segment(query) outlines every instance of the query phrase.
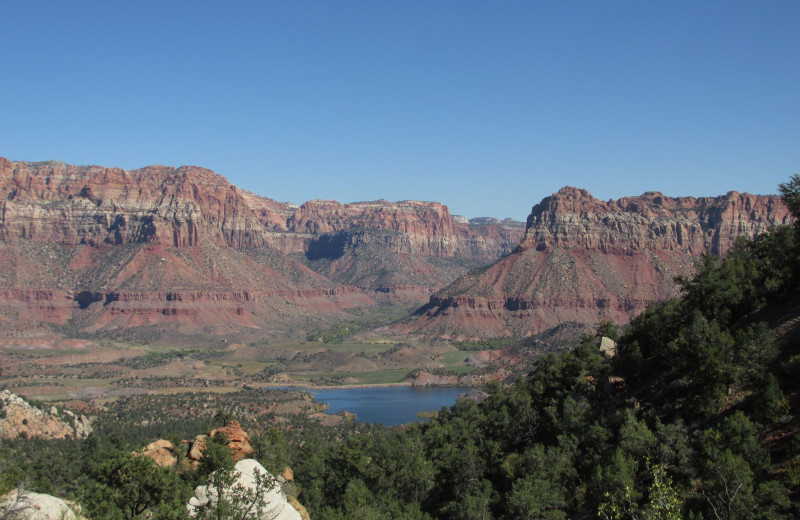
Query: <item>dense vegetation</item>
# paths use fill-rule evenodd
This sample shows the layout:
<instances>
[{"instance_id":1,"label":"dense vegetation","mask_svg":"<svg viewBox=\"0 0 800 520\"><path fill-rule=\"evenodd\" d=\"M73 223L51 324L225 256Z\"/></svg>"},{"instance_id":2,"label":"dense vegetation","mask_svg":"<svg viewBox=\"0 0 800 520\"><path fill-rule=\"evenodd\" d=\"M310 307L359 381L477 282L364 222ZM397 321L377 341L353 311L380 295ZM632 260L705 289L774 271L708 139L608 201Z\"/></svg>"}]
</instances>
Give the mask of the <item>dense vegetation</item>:
<instances>
[{"instance_id":1,"label":"dense vegetation","mask_svg":"<svg viewBox=\"0 0 800 520\"><path fill-rule=\"evenodd\" d=\"M509 387L493 386L483 403L463 399L428 423L392 428L364 425L324 428L299 418L291 429L271 428L258 432L260 458L273 470L288 462L294 470L301 500L315 519L541 519L590 518L617 519L775 519L800 517L800 420L798 416L800 354L792 320L800 316L800 229L778 228L751 241L740 240L724 260L703 256L696 278L681 281L683 297L652 306L621 333L615 357L601 354L595 337L588 337L573 350L538 357L530 373ZM179 473L130 456L120 431L79 442L48 442L22 439L0 446L0 493L25 478L30 488L79 498L92 519L181 518L187 513L181 508L192 488L208 474L209 467ZM796 218L800 212L800 177L796 176L781 189ZM600 324L598 335L615 335L612 323Z\"/></svg>"}]
</instances>

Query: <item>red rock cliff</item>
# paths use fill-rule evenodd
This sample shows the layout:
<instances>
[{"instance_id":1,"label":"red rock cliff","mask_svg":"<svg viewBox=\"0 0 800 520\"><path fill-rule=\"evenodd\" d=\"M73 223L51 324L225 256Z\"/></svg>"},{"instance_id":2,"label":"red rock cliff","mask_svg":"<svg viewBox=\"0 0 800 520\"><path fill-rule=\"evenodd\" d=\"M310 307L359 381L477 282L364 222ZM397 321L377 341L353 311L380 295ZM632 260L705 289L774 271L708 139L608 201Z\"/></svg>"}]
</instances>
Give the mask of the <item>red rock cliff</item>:
<instances>
[{"instance_id":1,"label":"red rock cliff","mask_svg":"<svg viewBox=\"0 0 800 520\"><path fill-rule=\"evenodd\" d=\"M452 256L457 248L450 214L448 208L437 202L402 201L393 203L384 200L346 204L330 201L315 200L304 203L287 221L287 228L294 232L318 235L351 230L382 230L396 232L397 240L393 243L399 252L421 254L431 256Z\"/></svg>"},{"instance_id":2,"label":"red rock cliff","mask_svg":"<svg viewBox=\"0 0 800 520\"><path fill-rule=\"evenodd\" d=\"M773 226L790 223L792 217L778 197L733 193L713 198L671 198L652 192L640 196L605 202L595 199L587 191L567 187L533 207L522 242L517 250L486 269L464 275L434 295L416 317L399 328L403 331L455 337L526 335L547 329L566 321L576 321L592 325L603 319L610 319L622 325L652 302L675 296L678 291L673 278L692 274L697 256L706 251L724 255L738 236L751 238Z\"/></svg>"},{"instance_id":3,"label":"red rock cliff","mask_svg":"<svg viewBox=\"0 0 800 520\"><path fill-rule=\"evenodd\" d=\"M767 229L790 221L790 215L779 198L730 192L725 196L695 198L691 197L671 198L656 192L648 192L643 195L604 202L594 198L585 190L566 187L533 207L521 247L543 249L555 246L593 250L628 252L647 250L676 251L697 254L706 251L719 255L726 253L737 236L753 237Z\"/></svg>"},{"instance_id":4,"label":"red rock cliff","mask_svg":"<svg viewBox=\"0 0 800 520\"><path fill-rule=\"evenodd\" d=\"M375 304L374 298L388 302L425 301L434 290L447 284L469 266L489 262L517 247L522 230L498 221L473 224L455 220L441 203L406 201L344 204L315 200L298 207L238 189L221 176L203 168L152 166L133 171L95 166L72 166L57 162L24 163L0 158L0 304L0 334L19 335L42 332L54 326L83 330L176 326L183 331L257 329L294 319L325 323L349 306ZM286 254L305 255L306 266ZM259 298L242 300L241 294L258 294Z\"/></svg>"},{"instance_id":5,"label":"red rock cliff","mask_svg":"<svg viewBox=\"0 0 800 520\"><path fill-rule=\"evenodd\" d=\"M78 167L56 162L16 163L0 158L0 239L5 241L21 239L68 244L122 244L134 242L148 242L180 247L197 246L201 241L238 248L258 247L267 243L261 221L236 188L220 176L206 169L186 166L179 168L154 166L132 171L94 166Z\"/></svg>"}]
</instances>

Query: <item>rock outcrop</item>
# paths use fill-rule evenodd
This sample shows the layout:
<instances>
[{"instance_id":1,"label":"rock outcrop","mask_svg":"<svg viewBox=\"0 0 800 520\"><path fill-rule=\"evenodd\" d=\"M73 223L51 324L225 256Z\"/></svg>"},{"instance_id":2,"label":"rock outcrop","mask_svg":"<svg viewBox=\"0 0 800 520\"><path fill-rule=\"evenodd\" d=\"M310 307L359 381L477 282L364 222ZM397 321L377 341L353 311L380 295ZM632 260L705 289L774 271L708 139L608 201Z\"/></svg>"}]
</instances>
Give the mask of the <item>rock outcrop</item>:
<instances>
[{"instance_id":1,"label":"rock outcrop","mask_svg":"<svg viewBox=\"0 0 800 520\"><path fill-rule=\"evenodd\" d=\"M381 201L346 204L330 201L311 201L301 206L287 222L287 229L312 235L304 253L311 268L337 282L355 285L377 293L382 300L426 300L433 290L447 284L468 268L488 263L512 251L522 237L521 223L484 218L466 222L452 217L447 207L439 203L411 201L392 202Z\"/></svg>"},{"instance_id":2,"label":"rock outcrop","mask_svg":"<svg viewBox=\"0 0 800 520\"><path fill-rule=\"evenodd\" d=\"M235 504L239 503L243 511L251 510L253 495L263 503L257 509L256 517L265 520L301 520L301 514L288 501L276 479L256 461L252 459L246 459L238 462L233 469L235 479L232 485L222 490L222 498ZM220 499L218 490L212 484L196 487L195 496L191 498L187 506L190 516L196 516L206 507L213 507Z\"/></svg>"},{"instance_id":3,"label":"rock outcrop","mask_svg":"<svg viewBox=\"0 0 800 520\"><path fill-rule=\"evenodd\" d=\"M49 495L25 491L20 492L14 491L0 499L0 518L12 520L86 520L81 514L80 507L59 498Z\"/></svg>"},{"instance_id":4,"label":"rock outcrop","mask_svg":"<svg viewBox=\"0 0 800 520\"><path fill-rule=\"evenodd\" d=\"M290 505L297 511L300 516L301 520L310 520L310 516L306 509L303 505L298 502L296 498L290 495L287 495L287 500Z\"/></svg>"},{"instance_id":5,"label":"rock outcrop","mask_svg":"<svg viewBox=\"0 0 800 520\"><path fill-rule=\"evenodd\" d=\"M791 215L778 197L733 193L718 197L692 198L670 198L654 192L607 202L597 200L584 190L567 187L533 207L524 237L517 249L488 268L464 275L434 295L415 317L399 327L400 331L460 338L512 336L526 336L569 321L592 325L601 320L611 320L622 325L650 304L679 294L674 277L692 275L699 255L705 252L724 256L738 237L751 238L775 226L791 223Z\"/></svg>"},{"instance_id":6,"label":"rock outcrop","mask_svg":"<svg viewBox=\"0 0 800 520\"><path fill-rule=\"evenodd\" d=\"M249 436L241 427L240 422L233 420L222 427L211 431L209 435L213 438L217 435L222 435L227 441L227 446L231 451L234 461L239 461L248 458L254 451L249 441Z\"/></svg>"},{"instance_id":7,"label":"rock outcrop","mask_svg":"<svg viewBox=\"0 0 800 520\"><path fill-rule=\"evenodd\" d=\"M0 240L24 239L63 244L106 244L147 243L178 247L196 246L201 242L234 247L258 247L267 244L264 226L237 189L220 176L206 169L186 166L179 168L154 166L132 171L94 166L78 167L56 162L32 163L12 162L0 157L0 193L5 195L0 203Z\"/></svg>"},{"instance_id":8,"label":"rock outcrop","mask_svg":"<svg viewBox=\"0 0 800 520\"><path fill-rule=\"evenodd\" d=\"M188 444L187 457L191 465L196 465L203 459L203 455L210 438L220 435L226 439L226 446L230 449L233 460L238 461L248 458L254 451L249 441L249 436L242 428L238 421L233 420L222 427L213 430L207 435L197 435L192 441L183 441ZM174 452L174 448L170 442L165 440L160 440L149 445L140 453L151 457L159 464L159 460L170 461L170 452ZM170 464L160 464L163 465L174 465L174 461Z\"/></svg>"},{"instance_id":9,"label":"rock outcrop","mask_svg":"<svg viewBox=\"0 0 800 520\"><path fill-rule=\"evenodd\" d=\"M203 457L203 453L206 448L208 440L208 435L197 435L193 440L189 442L188 458L194 466L200 462Z\"/></svg>"},{"instance_id":10,"label":"rock outcrop","mask_svg":"<svg viewBox=\"0 0 800 520\"><path fill-rule=\"evenodd\" d=\"M176 448L171 441L160 439L147 445L140 450L134 453L134 455L143 456L150 458L158 465L164 467L173 467L177 464L178 458L176 451Z\"/></svg>"},{"instance_id":11,"label":"rock outcrop","mask_svg":"<svg viewBox=\"0 0 800 520\"><path fill-rule=\"evenodd\" d=\"M521 248L543 250L559 247L572 250L581 249L625 254L646 251L678 252L695 256L707 251L715 255L724 255L738 236L751 238L777 225L790 223L791 216L778 196L759 196L734 192L718 197L692 197L670 198L656 192L648 192L640 196L604 202L594 198L585 190L566 187L533 207Z\"/></svg>"},{"instance_id":12,"label":"rock outcrop","mask_svg":"<svg viewBox=\"0 0 800 520\"><path fill-rule=\"evenodd\" d=\"M46 412L32 406L23 399L7 390L3 390L0 394L0 439L13 439L20 437L48 439L85 438L92 430L91 421L84 415L78 415L68 410L59 411L55 405Z\"/></svg>"},{"instance_id":13,"label":"rock outcrop","mask_svg":"<svg viewBox=\"0 0 800 520\"><path fill-rule=\"evenodd\" d=\"M24 163L0 158L0 299L0 334L8 336L50 335L60 332L92 334L101 333L156 342L178 336L237 334L280 335L326 325L347 317L345 309L387 303L422 301L470 267L487 263L514 249L523 233L517 223L487 219L467 223L451 216L447 207L435 202L368 202L349 204L315 200L299 206L275 201L237 188L221 176L203 168L152 166L132 171L94 166L72 166L57 162Z\"/></svg>"},{"instance_id":14,"label":"rock outcrop","mask_svg":"<svg viewBox=\"0 0 800 520\"><path fill-rule=\"evenodd\" d=\"M330 201L315 200L304 204L288 219L287 226L290 231L318 235L322 235L357 229L396 231L398 240L392 244L399 252L418 254L429 256L452 256L458 247L454 239L453 224L448 208L437 202L406 201L391 203L385 200L347 204Z\"/></svg>"}]
</instances>

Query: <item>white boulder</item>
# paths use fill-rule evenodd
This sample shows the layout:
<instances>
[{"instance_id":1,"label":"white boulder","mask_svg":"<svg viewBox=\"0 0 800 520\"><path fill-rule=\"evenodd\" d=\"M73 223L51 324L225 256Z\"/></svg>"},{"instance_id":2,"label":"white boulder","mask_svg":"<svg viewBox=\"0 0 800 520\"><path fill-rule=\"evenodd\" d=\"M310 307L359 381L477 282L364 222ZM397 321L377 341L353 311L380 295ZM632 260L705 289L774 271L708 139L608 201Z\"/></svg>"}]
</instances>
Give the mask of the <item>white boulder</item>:
<instances>
[{"instance_id":1,"label":"white boulder","mask_svg":"<svg viewBox=\"0 0 800 520\"><path fill-rule=\"evenodd\" d=\"M79 513L79 508L59 498L49 495L25 491L20 492L14 491L0 499L0 518L6 518L16 520L83 520Z\"/></svg>"},{"instance_id":2,"label":"white boulder","mask_svg":"<svg viewBox=\"0 0 800 520\"><path fill-rule=\"evenodd\" d=\"M608 357L610 358L615 356L617 351L617 343L613 340L607 337L603 336L601 339L600 347L600 351Z\"/></svg>"},{"instance_id":3,"label":"white boulder","mask_svg":"<svg viewBox=\"0 0 800 520\"><path fill-rule=\"evenodd\" d=\"M277 480L254 459L245 459L240 461L233 467L233 483L221 490L223 499L232 502L240 502L244 509L249 509L255 500L262 502L258 514L259 520L302 520L300 514L288 502ZM213 483L219 475L212 474L210 480L211 484L197 487L195 491L195 496L191 498L187 506L190 516L196 516L205 508L214 507L219 499L219 492Z\"/></svg>"}]
</instances>

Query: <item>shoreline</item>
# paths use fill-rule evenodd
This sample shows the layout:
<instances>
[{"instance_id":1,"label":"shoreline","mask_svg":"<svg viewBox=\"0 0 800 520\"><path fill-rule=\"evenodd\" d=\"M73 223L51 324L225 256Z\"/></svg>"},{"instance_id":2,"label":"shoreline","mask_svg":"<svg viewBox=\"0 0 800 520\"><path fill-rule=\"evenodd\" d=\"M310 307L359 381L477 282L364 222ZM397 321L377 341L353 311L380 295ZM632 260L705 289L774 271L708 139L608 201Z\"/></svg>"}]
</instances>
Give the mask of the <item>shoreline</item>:
<instances>
[{"instance_id":1,"label":"shoreline","mask_svg":"<svg viewBox=\"0 0 800 520\"><path fill-rule=\"evenodd\" d=\"M298 383L289 382L285 383L269 383L260 385L258 388L265 389L286 389L295 388L305 390L320 390L343 389L370 388L393 387L398 387L415 386L410 382L386 383L365 383L353 384L331 385L315 385L308 383ZM427 386L448 387L460 385L424 385Z\"/></svg>"}]
</instances>

